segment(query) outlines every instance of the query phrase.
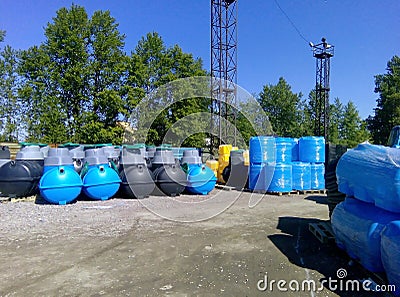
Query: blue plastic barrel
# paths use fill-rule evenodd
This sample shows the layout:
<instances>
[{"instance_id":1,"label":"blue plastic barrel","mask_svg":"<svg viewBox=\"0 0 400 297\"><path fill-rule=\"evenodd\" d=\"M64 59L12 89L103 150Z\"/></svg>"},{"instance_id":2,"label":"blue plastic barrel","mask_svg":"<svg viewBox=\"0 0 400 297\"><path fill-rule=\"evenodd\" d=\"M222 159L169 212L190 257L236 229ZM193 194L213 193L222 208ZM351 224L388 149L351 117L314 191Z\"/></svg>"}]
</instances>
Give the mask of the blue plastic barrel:
<instances>
[{"instance_id":1,"label":"blue plastic barrel","mask_svg":"<svg viewBox=\"0 0 400 297\"><path fill-rule=\"evenodd\" d=\"M345 201L337 205L333 212L331 220L332 227L338 247L346 251L350 257L357 260L367 269L373 272L384 272L381 257L381 235L382 231L388 223L399 218L399 215L384 210L377 207L372 204L363 202L353 198L346 198Z\"/></svg>"},{"instance_id":2,"label":"blue plastic barrel","mask_svg":"<svg viewBox=\"0 0 400 297\"><path fill-rule=\"evenodd\" d=\"M366 143L362 143L355 148L346 152L339 160L336 171L339 191L348 195L369 203L373 203L377 206L392 212L400 212L400 149L392 148Z\"/></svg>"},{"instance_id":3,"label":"blue plastic barrel","mask_svg":"<svg viewBox=\"0 0 400 297\"><path fill-rule=\"evenodd\" d=\"M311 188L311 167L310 163L300 162L293 162L292 165L292 188L295 190L310 190Z\"/></svg>"},{"instance_id":4,"label":"blue plastic barrel","mask_svg":"<svg viewBox=\"0 0 400 297\"><path fill-rule=\"evenodd\" d=\"M276 143L276 162L279 163L288 163L292 162L292 155L293 139L291 138L278 137L275 139Z\"/></svg>"},{"instance_id":5,"label":"blue plastic barrel","mask_svg":"<svg viewBox=\"0 0 400 297\"><path fill-rule=\"evenodd\" d=\"M395 285L396 291L391 293L395 296L400 296L400 232L400 220L391 222L387 225L382 234L381 245L381 255L383 266L385 270L388 281L390 285Z\"/></svg>"},{"instance_id":6,"label":"blue plastic barrel","mask_svg":"<svg viewBox=\"0 0 400 297\"><path fill-rule=\"evenodd\" d=\"M293 162L298 161L299 161L299 139L297 138L293 138L292 141L292 160Z\"/></svg>"},{"instance_id":7,"label":"blue plastic barrel","mask_svg":"<svg viewBox=\"0 0 400 297\"><path fill-rule=\"evenodd\" d=\"M290 192L292 189L292 164L277 163L275 166L273 177L268 189L269 192Z\"/></svg>"},{"instance_id":8,"label":"blue plastic barrel","mask_svg":"<svg viewBox=\"0 0 400 297\"><path fill-rule=\"evenodd\" d=\"M324 163L315 163L311 164L311 189L314 190L321 190L325 189L325 167Z\"/></svg>"},{"instance_id":9,"label":"blue plastic barrel","mask_svg":"<svg viewBox=\"0 0 400 297\"><path fill-rule=\"evenodd\" d=\"M251 137L249 143L249 147L250 163L272 163L276 162L276 145L275 138L271 136L259 136L255 137Z\"/></svg>"},{"instance_id":10,"label":"blue plastic barrel","mask_svg":"<svg viewBox=\"0 0 400 297\"><path fill-rule=\"evenodd\" d=\"M251 190L262 191L267 191L268 188L271 182L274 172L274 165L270 165L262 163L260 164L250 164L249 173L249 187Z\"/></svg>"},{"instance_id":11,"label":"blue plastic barrel","mask_svg":"<svg viewBox=\"0 0 400 297\"><path fill-rule=\"evenodd\" d=\"M325 163L325 142L324 137L307 136L299 138L299 159L301 162L318 163Z\"/></svg>"}]
</instances>

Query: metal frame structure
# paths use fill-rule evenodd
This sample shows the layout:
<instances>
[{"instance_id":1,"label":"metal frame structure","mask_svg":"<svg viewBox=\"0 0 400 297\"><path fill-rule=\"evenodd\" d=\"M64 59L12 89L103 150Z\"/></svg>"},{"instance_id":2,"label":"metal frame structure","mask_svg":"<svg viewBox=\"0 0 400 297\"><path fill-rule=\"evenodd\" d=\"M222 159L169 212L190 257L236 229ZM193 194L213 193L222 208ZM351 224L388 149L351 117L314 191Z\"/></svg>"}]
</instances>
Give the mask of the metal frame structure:
<instances>
[{"instance_id":1,"label":"metal frame structure","mask_svg":"<svg viewBox=\"0 0 400 297\"><path fill-rule=\"evenodd\" d=\"M211 139L211 151L219 146L223 141L236 145L236 111L232 106L236 106L237 94L237 0L211 0L211 75L212 79L211 88L211 107L210 134L218 126L218 141L215 135L210 135Z\"/></svg>"},{"instance_id":2,"label":"metal frame structure","mask_svg":"<svg viewBox=\"0 0 400 297\"><path fill-rule=\"evenodd\" d=\"M334 56L334 46L327 43L325 38L321 38L321 43L315 45L310 43L311 48L312 46L313 55L316 59L316 87L315 85L316 93L316 115L315 128L314 133L319 136L324 136L327 143L329 140L329 96L330 86L329 82L330 78L330 58Z\"/></svg>"}]
</instances>

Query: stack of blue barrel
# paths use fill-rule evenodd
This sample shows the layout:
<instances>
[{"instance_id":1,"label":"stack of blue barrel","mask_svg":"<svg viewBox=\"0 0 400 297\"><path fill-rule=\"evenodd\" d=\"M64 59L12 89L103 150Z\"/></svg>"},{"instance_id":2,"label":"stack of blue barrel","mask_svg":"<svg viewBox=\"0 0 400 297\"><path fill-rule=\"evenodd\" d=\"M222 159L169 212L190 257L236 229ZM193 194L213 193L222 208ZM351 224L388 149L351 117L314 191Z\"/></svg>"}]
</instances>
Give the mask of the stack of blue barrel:
<instances>
[{"instance_id":1,"label":"stack of blue barrel","mask_svg":"<svg viewBox=\"0 0 400 297\"><path fill-rule=\"evenodd\" d=\"M337 245L348 253L350 257L356 259L366 268L374 272L386 272L389 283L395 285L397 289L395 295L400 297L400 150L392 148L364 143L345 153L339 160L336 171L339 190L347 195L344 202L337 205L332 214L332 227L335 234Z\"/></svg>"},{"instance_id":2,"label":"stack of blue barrel","mask_svg":"<svg viewBox=\"0 0 400 297\"><path fill-rule=\"evenodd\" d=\"M279 138L275 138L276 146L276 163L272 180L268 188L268 192L290 192L292 189L292 154L293 140L290 138L277 137Z\"/></svg>"}]
</instances>

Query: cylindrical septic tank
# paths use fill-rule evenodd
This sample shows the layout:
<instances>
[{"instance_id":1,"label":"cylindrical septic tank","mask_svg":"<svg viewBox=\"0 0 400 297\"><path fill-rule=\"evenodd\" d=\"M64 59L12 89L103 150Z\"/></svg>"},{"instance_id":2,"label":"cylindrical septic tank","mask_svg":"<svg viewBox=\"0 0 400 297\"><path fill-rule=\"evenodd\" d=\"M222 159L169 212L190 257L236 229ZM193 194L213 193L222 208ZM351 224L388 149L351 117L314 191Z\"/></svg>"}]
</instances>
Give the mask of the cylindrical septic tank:
<instances>
[{"instance_id":1,"label":"cylindrical septic tank","mask_svg":"<svg viewBox=\"0 0 400 297\"><path fill-rule=\"evenodd\" d=\"M292 141L292 161L294 162L299 161L299 139L297 138L293 138Z\"/></svg>"},{"instance_id":2,"label":"cylindrical septic tank","mask_svg":"<svg viewBox=\"0 0 400 297\"><path fill-rule=\"evenodd\" d=\"M169 196L176 196L182 193L185 188L187 183L186 178L186 174L181 168L179 164L175 159L171 150L164 148L157 148L156 152L153 159L152 166L154 177L155 182L158 188L165 194Z\"/></svg>"},{"instance_id":3,"label":"cylindrical septic tank","mask_svg":"<svg viewBox=\"0 0 400 297\"><path fill-rule=\"evenodd\" d=\"M258 136L256 137L251 137L249 143L249 147L250 163L258 163L256 164L265 163L272 163L276 162L276 145L275 138L271 136Z\"/></svg>"},{"instance_id":4,"label":"cylindrical septic tank","mask_svg":"<svg viewBox=\"0 0 400 297\"><path fill-rule=\"evenodd\" d=\"M398 215L384 210L373 205L353 198L346 198L345 201L337 205L333 211L331 222L332 227L338 247L346 251L350 257L358 261L367 269L373 272L384 272L381 256L381 234L387 224L394 220L398 219Z\"/></svg>"},{"instance_id":5,"label":"cylindrical septic tank","mask_svg":"<svg viewBox=\"0 0 400 297\"><path fill-rule=\"evenodd\" d=\"M98 200L106 200L112 197L119 189L121 180L120 179L117 172L109 166L108 160L104 153L105 152L101 149L89 149L85 151L85 165L81 172L81 176L83 176L83 190L84 194L93 199Z\"/></svg>"},{"instance_id":6,"label":"cylindrical septic tank","mask_svg":"<svg viewBox=\"0 0 400 297\"><path fill-rule=\"evenodd\" d=\"M233 187L238 190L248 187L248 182L249 166L245 165L243 150L235 150L230 153L229 165L224 169L223 174L222 174L227 186Z\"/></svg>"},{"instance_id":7,"label":"cylindrical septic tank","mask_svg":"<svg viewBox=\"0 0 400 297\"><path fill-rule=\"evenodd\" d=\"M186 190L190 193L196 194L205 195L212 191L214 188L217 180L212 170L201 162L201 158L197 149L190 150L183 150L182 165L187 167L187 183Z\"/></svg>"},{"instance_id":8,"label":"cylindrical septic tank","mask_svg":"<svg viewBox=\"0 0 400 297\"><path fill-rule=\"evenodd\" d=\"M325 163L325 141L324 137L309 136L299 138L299 159L301 162L318 163Z\"/></svg>"},{"instance_id":9,"label":"cylindrical septic tank","mask_svg":"<svg viewBox=\"0 0 400 297\"><path fill-rule=\"evenodd\" d=\"M269 187L273 177L274 173L274 164L271 165L263 163L255 163L250 165L249 170L249 189L255 191L267 191Z\"/></svg>"},{"instance_id":10,"label":"cylindrical septic tank","mask_svg":"<svg viewBox=\"0 0 400 297\"><path fill-rule=\"evenodd\" d=\"M292 188L295 190L310 190L311 188L311 167L310 163L300 162L293 162L292 165Z\"/></svg>"},{"instance_id":11,"label":"cylindrical septic tank","mask_svg":"<svg viewBox=\"0 0 400 297\"><path fill-rule=\"evenodd\" d=\"M43 167L36 162L27 161L21 160L11 160L1 165L0 170L0 191L3 195L11 197L24 197L33 195L37 194L38 190L38 184L41 177L43 173Z\"/></svg>"},{"instance_id":12,"label":"cylindrical septic tank","mask_svg":"<svg viewBox=\"0 0 400 297\"><path fill-rule=\"evenodd\" d=\"M324 163L312 163L311 165L310 163L311 169L311 189L314 190L321 190L325 189L325 167Z\"/></svg>"},{"instance_id":13,"label":"cylindrical septic tank","mask_svg":"<svg viewBox=\"0 0 400 297\"><path fill-rule=\"evenodd\" d=\"M32 162L37 164L42 167L44 166L44 157L43 153L38 145L29 145L31 146L26 146L21 149L16 155L16 160L20 160Z\"/></svg>"},{"instance_id":14,"label":"cylindrical septic tank","mask_svg":"<svg viewBox=\"0 0 400 297\"><path fill-rule=\"evenodd\" d=\"M337 179L339 191L348 195L356 198L365 202L373 203L377 206L392 212L400 212L400 149L392 148L366 143L362 143L355 148L348 151L340 157L336 170Z\"/></svg>"},{"instance_id":15,"label":"cylindrical septic tank","mask_svg":"<svg viewBox=\"0 0 400 297\"><path fill-rule=\"evenodd\" d=\"M110 166L112 168L118 172L119 165L120 161L120 155L121 151L119 147L109 146L105 146L100 149L102 149L104 154L107 158Z\"/></svg>"},{"instance_id":16,"label":"cylindrical septic tank","mask_svg":"<svg viewBox=\"0 0 400 297\"><path fill-rule=\"evenodd\" d=\"M381 245L381 257L383 265L388 281L390 285L395 285L396 291L391 293L395 296L400 296L400 269L399 271L400 263L400 220L390 222L382 232Z\"/></svg>"},{"instance_id":17,"label":"cylindrical septic tank","mask_svg":"<svg viewBox=\"0 0 400 297\"><path fill-rule=\"evenodd\" d=\"M292 162L292 154L293 140L292 138L278 137L275 139L276 145L276 162L279 163L288 163Z\"/></svg>"},{"instance_id":18,"label":"cylindrical septic tank","mask_svg":"<svg viewBox=\"0 0 400 297\"><path fill-rule=\"evenodd\" d=\"M81 191L83 183L79 175L74 168L73 160L67 148L55 148L49 150L48 155L44 162L44 173L40 180L39 185L40 192L45 200L51 203L62 205L71 202L77 198Z\"/></svg>"},{"instance_id":19,"label":"cylindrical septic tank","mask_svg":"<svg viewBox=\"0 0 400 297\"><path fill-rule=\"evenodd\" d=\"M141 199L149 196L153 191L155 187L154 178L152 172L148 169L145 158L140 149L128 150L125 146L121 153L121 158L119 171L119 175L121 179L121 183L120 192L123 198L134 198Z\"/></svg>"},{"instance_id":20,"label":"cylindrical septic tank","mask_svg":"<svg viewBox=\"0 0 400 297\"><path fill-rule=\"evenodd\" d=\"M288 192L292 191L292 165L290 164L278 163L275 165L273 177L269 186L268 189L269 192Z\"/></svg>"}]
</instances>

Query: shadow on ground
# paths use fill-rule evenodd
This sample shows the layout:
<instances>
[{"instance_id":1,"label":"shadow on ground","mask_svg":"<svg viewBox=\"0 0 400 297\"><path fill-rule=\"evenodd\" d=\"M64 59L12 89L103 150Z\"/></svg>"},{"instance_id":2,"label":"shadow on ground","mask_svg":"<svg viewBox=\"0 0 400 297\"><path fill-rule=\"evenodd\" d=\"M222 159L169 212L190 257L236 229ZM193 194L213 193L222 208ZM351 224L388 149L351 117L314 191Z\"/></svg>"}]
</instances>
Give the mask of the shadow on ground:
<instances>
[{"instance_id":1,"label":"shadow on ground","mask_svg":"<svg viewBox=\"0 0 400 297\"><path fill-rule=\"evenodd\" d=\"M345 252L339 249L334 242L322 243L309 231L309 224L314 223L327 222L317 219L287 216L279 218L277 229L281 230L282 234L275 234L267 236L273 243L288 259L292 263L303 268L317 271L325 277L318 280L322 282L325 278L326 282L330 279L339 281L337 274L338 269L346 269L348 275L342 280L359 280L371 278L379 283L378 279L369 273L358 264L350 259ZM387 294L380 294L369 292L365 292L360 283L360 291L356 292L338 288L336 289L329 289L333 287L325 284L325 290L330 290L343 297L364 296L391 296ZM305 199L313 200L317 203L322 202L325 197L311 196Z\"/></svg>"}]
</instances>

